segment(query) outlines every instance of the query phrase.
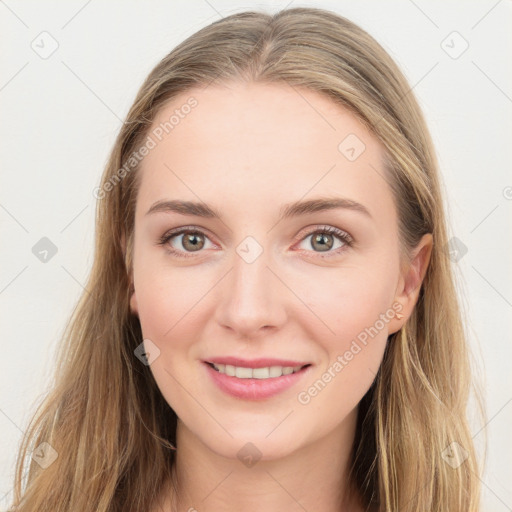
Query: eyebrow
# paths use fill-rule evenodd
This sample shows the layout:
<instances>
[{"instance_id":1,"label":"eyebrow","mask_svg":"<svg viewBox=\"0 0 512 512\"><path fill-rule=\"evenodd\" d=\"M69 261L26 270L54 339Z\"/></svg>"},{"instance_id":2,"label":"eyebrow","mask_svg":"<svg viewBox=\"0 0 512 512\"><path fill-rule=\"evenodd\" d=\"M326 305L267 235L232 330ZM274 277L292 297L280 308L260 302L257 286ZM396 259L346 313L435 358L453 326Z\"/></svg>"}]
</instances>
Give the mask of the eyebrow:
<instances>
[{"instance_id":1,"label":"eyebrow","mask_svg":"<svg viewBox=\"0 0 512 512\"><path fill-rule=\"evenodd\" d=\"M346 198L336 197L334 198L320 198L303 201L298 201L286 204L281 208L278 220L279 222L285 219L318 212L339 209L345 209L359 212L372 219L372 217L368 209L363 205L357 202ZM186 201L178 200L165 200L155 202L146 213L146 215L152 214L158 212L172 212L180 214L206 218L221 219L222 217L219 211L203 202Z\"/></svg>"}]
</instances>

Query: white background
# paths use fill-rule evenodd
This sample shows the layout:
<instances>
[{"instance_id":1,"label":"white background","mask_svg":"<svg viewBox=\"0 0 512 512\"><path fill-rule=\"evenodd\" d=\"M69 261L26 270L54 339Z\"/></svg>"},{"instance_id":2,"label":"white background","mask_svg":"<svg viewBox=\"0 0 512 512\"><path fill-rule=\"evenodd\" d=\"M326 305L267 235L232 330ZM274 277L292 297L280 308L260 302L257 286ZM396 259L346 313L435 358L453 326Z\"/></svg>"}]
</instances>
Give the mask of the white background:
<instances>
[{"instance_id":1,"label":"white background","mask_svg":"<svg viewBox=\"0 0 512 512\"><path fill-rule=\"evenodd\" d=\"M474 425L475 442L480 446L486 433L489 441L487 467L483 477L483 509L497 512L512 510L511 461L512 380L511 373L512 277L510 256L512 247L512 175L511 170L512 118L512 0L450 1L372 1L246 2L215 0L155 1L150 2L81 0L48 2L0 0L0 32L2 39L0 62L1 141L0 236L0 312L1 316L0 401L0 509L5 509L12 488L15 454L34 407L43 396L53 370L54 350L67 320L81 292L92 262L95 200L91 192L97 186L111 146L139 86L155 64L177 44L203 26L232 13L260 8L272 13L285 7L314 6L330 9L354 21L376 38L398 63L406 75L425 112L436 145L451 218L452 233L467 247L467 253L454 265L460 277L469 330L487 402L488 425L482 430ZM31 248L44 236L57 245L58 253L45 264L35 257ZM30 46L50 48L50 36L39 36L45 30L58 42L57 50L44 60ZM457 58L452 58L465 44L460 35L470 46Z\"/></svg>"}]
</instances>

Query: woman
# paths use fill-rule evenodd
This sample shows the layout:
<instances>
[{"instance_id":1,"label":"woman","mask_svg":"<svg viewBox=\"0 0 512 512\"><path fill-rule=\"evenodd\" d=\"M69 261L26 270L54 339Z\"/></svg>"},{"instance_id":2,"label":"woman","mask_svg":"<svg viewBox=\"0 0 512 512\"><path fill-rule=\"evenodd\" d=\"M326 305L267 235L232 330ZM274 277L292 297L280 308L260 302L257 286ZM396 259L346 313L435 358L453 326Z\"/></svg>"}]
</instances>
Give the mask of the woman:
<instances>
[{"instance_id":1,"label":"woman","mask_svg":"<svg viewBox=\"0 0 512 512\"><path fill-rule=\"evenodd\" d=\"M18 511L175 511L180 510L477 511L479 502L478 467L465 413L470 384L467 347L446 249L447 237L435 153L424 118L406 80L392 59L370 35L343 17L319 8L294 8L271 15L249 12L232 15L199 30L158 63L142 86L117 139L98 190L96 254L88 285L67 329L54 386L26 436L18 460L14 508ZM24 462L30 465L26 486L22 489Z\"/></svg>"}]
</instances>

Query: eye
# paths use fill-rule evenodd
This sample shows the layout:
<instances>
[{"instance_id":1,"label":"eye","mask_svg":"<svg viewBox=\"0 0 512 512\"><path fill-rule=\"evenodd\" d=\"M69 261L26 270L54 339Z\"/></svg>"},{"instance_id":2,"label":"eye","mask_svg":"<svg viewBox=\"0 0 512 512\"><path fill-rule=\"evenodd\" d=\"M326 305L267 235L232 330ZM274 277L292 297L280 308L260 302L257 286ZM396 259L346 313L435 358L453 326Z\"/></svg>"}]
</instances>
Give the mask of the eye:
<instances>
[{"instance_id":1,"label":"eye","mask_svg":"<svg viewBox=\"0 0 512 512\"><path fill-rule=\"evenodd\" d=\"M209 240L205 233L195 228L184 227L176 230L169 231L160 238L158 244L166 246L167 250L178 257L189 257L189 253L200 252Z\"/></svg>"},{"instance_id":2,"label":"eye","mask_svg":"<svg viewBox=\"0 0 512 512\"><path fill-rule=\"evenodd\" d=\"M311 232L300 241L307 246L305 249L314 248L313 252L326 253L326 255L321 255L321 257L329 257L338 254L353 244L353 239L349 234L337 228L330 226L324 226L312 232ZM308 243L307 239L311 237L312 237ZM336 238L338 242L338 244L336 248Z\"/></svg>"},{"instance_id":3,"label":"eye","mask_svg":"<svg viewBox=\"0 0 512 512\"><path fill-rule=\"evenodd\" d=\"M348 233L332 226L321 226L301 239L301 243L310 247L300 248L308 252L327 253L318 255L323 258L334 256L345 250L353 245L353 239ZM200 252L208 242L214 246L207 236L202 230L192 227L182 227L167 232L159 239L158 244L164 246L172 254L178 257L191 257ZM305 241L310 237L312 237L309 243ZM336 239L339 245L336 248ZM315 249L311 252L309 248Z\"/></svg>"}]
</instances>

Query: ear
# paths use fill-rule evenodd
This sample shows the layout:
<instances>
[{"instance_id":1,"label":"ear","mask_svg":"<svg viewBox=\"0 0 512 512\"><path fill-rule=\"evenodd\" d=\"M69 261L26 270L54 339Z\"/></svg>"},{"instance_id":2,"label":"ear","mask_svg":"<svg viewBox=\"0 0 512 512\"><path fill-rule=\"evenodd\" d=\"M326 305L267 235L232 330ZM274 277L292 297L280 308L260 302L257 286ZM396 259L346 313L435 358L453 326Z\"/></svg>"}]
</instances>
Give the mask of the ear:
<instances>
[{"instance_id":1,"label":"ear","mask_svg":"<svg viewBox=\"0 0 512 512\"><path fill-rule=\"evenodd\" d=\"M126 237L124 231L121 236L121 242L123 257L128 274L129 283L130 303L130 309L132 313L138 316L138 308L135 289L134 290L133 271L133 266L128 267L127 263L128 259L127 258L127 252Z\"/></svg>"},{"instance_id":2,"label":"ear","mask_svg":"<svg viewBox=\"0 0 512 512\"><path fill-rule=\"evenodd\" d=\"M401 272L393 304L393 308L396 312L395 316L389 323L389 335L397 332L406 322L411 315L417 302L422 284L429 264L433 245L433 241L432 234L426 233L421 239L412 252L410 261Z\"/></svg>"}]
</instances>

